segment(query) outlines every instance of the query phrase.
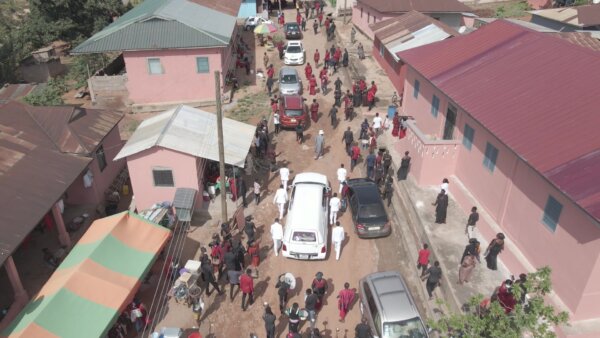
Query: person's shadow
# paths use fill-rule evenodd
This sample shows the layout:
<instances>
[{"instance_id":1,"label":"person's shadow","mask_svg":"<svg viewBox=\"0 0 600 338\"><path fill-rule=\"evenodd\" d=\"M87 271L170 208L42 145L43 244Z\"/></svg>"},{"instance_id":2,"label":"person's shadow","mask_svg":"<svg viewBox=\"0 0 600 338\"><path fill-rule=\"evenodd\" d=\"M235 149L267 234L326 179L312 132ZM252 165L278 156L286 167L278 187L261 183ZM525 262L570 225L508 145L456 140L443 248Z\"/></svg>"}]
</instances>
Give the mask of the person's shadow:
<instances>
[{"instance_id":1,"label":"person's shadow","mask_svg":"<svg viewBox=\"0 0 600 338\"><path fill-rule=\"evenodd\" d=\"M267 278L257 283L256 284L254 288L254 298L257 299L265 294L266 290L268 287L269 282L271 279L271 277L269 275Z\"/></svg>"}]
</instances>

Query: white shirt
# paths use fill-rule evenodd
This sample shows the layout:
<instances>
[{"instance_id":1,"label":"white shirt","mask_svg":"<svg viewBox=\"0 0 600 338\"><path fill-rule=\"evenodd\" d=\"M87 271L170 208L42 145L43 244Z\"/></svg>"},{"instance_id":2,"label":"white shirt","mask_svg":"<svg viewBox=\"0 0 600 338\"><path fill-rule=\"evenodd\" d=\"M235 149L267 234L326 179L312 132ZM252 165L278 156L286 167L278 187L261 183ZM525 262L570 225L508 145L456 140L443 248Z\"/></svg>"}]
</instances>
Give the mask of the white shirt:
<instances>
[{"instance_id":1,"label":"white shirt","mask_svg":"<svg viewBox=\"0 0 600 338\"><path fill-rule=\"evenodd\" d=\"M279 124L280 122L280 117L278 113L275 113L273 116L273 124Z\"/></svg>"},{"instance_id":2,"label":"white shirt","mask_svg":"<svg viewBox=\"0 0 600 338\"><path fill-rule=\"evenodd\" d=\"M279 172L281 180L288 180L289 178L289 169L286 167L282 167Z\"/></svg>"},{"instance_id":3,"label":"white shirt","mask_svg":"<svg viewBox=\"0 0 600 338\"><path fill-rule=\"evenodd\" d=\"M345 235L344 228L341 226L335 226L332 230L332 242L343 242Z\"/></svg>"},{"instance_id":4,"label":"white shirt","mask_svg":"<svg viewBox=\"0 0 600 338\"><path fill-rule=\"evenodd\" d=\"M334 211L336 212L339 210L340 206L341 203L339 198L335 197L332 197L330 200L329 207L330 205L330 209L333 213Z\"/></svg>"},{"instance_id":5,"label":"white shirt","mask_svg":"<svg viewBox=\"0 0 600 338\"><path fill-rule=\"evenodd\" d=\"M381 125L382 121L381 117L377 116L373 118L373 128L381 128Z\"/></svg>"},{"instance_id":6,"label":"white shirt","mask_svg":"<svg viewBox=\"0 0 600 338\"><path fill-rule=\"evenodd\" d=\"M288 199L287 193L285 189L281 188L279 188L276 192L274 197L273 202L278 203L286 203Z\"/></svg>"},{"instance_id":7,"label":"white shirt","mask_svg":"<svg viewBox=\"0 0 600 338\"><path fill-rule=\"evenodd\" d=\"M277 222L276 222L271 225L271 230L270 230L272 238L272 239L281 240L283 237L283 228L281 224Z\"/></svg>"},{"instance_id":8,"label":"white shirt","mask_svg":"<svg viewBox=\"0 0 600 338\"><path fill-rule=\"evenodd\" d=\"M348 171L344 168L339 168L337 171L337 177L340 182L342 182L346 180L347 172Z\"/></svg>"},{"instance_id":9,"label":"white shirt","mask_svg":"<svg viewBox=\"0 0 600 338\"><path fill-rule=\"evenodd\" d=\"M440 189L443 189L444 190L446 195L450 194L449 193L449 184L447 183L442 183L440 187Z\"/></svg>"}]
</instances>

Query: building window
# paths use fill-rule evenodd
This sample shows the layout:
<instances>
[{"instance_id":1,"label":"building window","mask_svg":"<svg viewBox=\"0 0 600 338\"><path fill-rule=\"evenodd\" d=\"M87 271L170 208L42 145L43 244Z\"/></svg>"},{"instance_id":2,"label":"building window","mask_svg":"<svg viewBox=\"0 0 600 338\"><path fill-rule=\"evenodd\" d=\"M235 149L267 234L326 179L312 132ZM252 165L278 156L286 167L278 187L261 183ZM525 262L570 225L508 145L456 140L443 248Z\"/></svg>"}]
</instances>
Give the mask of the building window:
<instances>
[{"instance_id":1,"label":"building window","mask_svg":"<svg viewBox=\"0 0 600 338\"><path fill-rule=\"evenodd\" d=\"M154 170L153 168L153 173L154 185L158 187L173 187L174 185L174 181L172 171L171 169L159 168L155 168Z\"/></svg>"},{"instance_id":2,"label":"building window","mask_svg":"<svg viewBox=\"0 0 600 338\"><path fill-rule=\"evenodd\" d=\"M197 57L196 60L197 69L197 73L208 73L209 71L209 62L208 57Z\"/></svg>"},{"instance_id":3,"label":"building window","mask_svg":"<svg viewBox=\"0 0 600 338\"><path fill-rule=\"evenodd\" d=\"M415 80L414 83L413 97L416 98L418 98L420 87L420 82L417 80Z\"/></svg>"},{"instance_id":4,"label":"building window","mask_svg":"<svg viewBox=\"0 0 600 338\"><path fill-rule=\"evenodd\" d=\"M437 118L439 110L439 105L440 103L439 98L435 95L434 94L432 98L431 109L431 113L433 116L433 117Z\"/></svg>"},{"instance_id":5,"label":"building window","mask_svg":"<svg viewBox=\"0 0 600 338\"><path fill-rule=\"evenodd\" d=\"M492 172L494 171L498 154L498 149L488 142L486 146L485 154L484 158L483 165L487 168Z\"/></svg>"},{"instance_id":6,"label":"building window","mask_svg":"<svg viewBox=\"0 0 600 338\"><path fill-rule=\"evenodd\" d=\"M471 150L474 137L474 133L475 131L472 127L467 124L465 124L463 138L463 142L462 142L466 149Z\"/></svg>"},{"instance_id":7,"label":"building window","mask_svg":"<svg viewBox=\"0 0 600 338\"><path fill-rule=\"evenodd\" d=\"M552 232L555 232L562 210L562 204L555 199L551 196L549 196L546 204L544 210L542 221Z\"/></svg>"},{"instance_id":8,"label":"building window","mask_svg":"<svg viewBox=\"0 0 600 338\"><path fill-rule=\"evenodd\" d=\"M105 153L102 144L96 151L96 160L97 158L99 168L101 172L107 167L107 162L105 157Z\"/></svg>"},{"instance_id":9,"label":"building window","mask_svg":"<svg viewBox=\"0 0 600 338\"><path fill-rule=\"evenodd\" d=\"M148 65L148 70L149 74L153 74L154 75L159 74L163 74L164 73L163 68L161 64L161 62L159 58L149 58L147 59Z\"/></svg>"}]
</instances>

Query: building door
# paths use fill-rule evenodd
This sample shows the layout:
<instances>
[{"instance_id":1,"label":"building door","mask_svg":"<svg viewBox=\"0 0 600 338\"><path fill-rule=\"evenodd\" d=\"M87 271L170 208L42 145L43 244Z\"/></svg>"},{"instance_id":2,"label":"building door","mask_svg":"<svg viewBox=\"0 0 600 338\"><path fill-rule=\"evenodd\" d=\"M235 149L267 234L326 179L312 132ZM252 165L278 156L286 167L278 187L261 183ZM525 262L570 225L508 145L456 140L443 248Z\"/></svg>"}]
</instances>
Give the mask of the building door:
<instances>
[{"instance_id":1,"label":"building door","mask_svg":"<svg viewBox=\"0 0 600 338\"><path fill-rule=\"evenodd\" d=\"M444 140L452 140L453 138L453 132L455 127L456 121L456 117L457 113L455 107L449 104L448 107L446 115L446 119L444 128L443 137Z\"/></svg>"}]
</instances>

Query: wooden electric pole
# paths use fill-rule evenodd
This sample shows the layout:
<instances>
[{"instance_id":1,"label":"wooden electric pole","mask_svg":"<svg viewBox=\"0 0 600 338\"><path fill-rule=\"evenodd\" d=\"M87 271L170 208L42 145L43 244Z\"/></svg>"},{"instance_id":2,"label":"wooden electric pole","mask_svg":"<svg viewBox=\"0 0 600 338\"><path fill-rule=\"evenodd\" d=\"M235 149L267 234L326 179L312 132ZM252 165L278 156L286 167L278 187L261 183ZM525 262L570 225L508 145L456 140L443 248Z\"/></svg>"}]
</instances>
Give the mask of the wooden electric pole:
<instances>
[{"instance_id":1,"label":"wooden electric pole","mask_svg":"<svg viewBox=\"0 0 600 338\"><path fill-rule=\"evenodd\" d=\"M217 125L218 142L220 177L220 187L221 205L222 203L221 211L222 217L222 222L228 222L226 187L225 172L224 144L223 137L223 127L222 123L223 119L222 115L221 98L220 71L215 71L215 81L216 101L216 105L217 113L216 111Z\"/></svg>"}]
</instances>

